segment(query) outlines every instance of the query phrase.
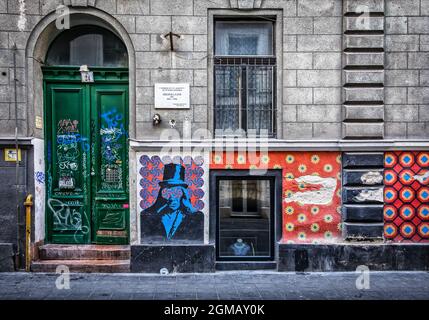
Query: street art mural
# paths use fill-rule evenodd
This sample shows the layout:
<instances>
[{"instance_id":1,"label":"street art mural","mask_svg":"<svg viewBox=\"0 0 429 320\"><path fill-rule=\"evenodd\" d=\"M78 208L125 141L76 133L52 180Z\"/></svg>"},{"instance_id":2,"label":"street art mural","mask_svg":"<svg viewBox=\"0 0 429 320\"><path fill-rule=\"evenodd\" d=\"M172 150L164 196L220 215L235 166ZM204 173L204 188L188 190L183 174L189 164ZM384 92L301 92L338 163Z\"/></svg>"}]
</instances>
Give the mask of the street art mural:
<instances>
[{"instance_id":1,"label":"street art mural","mask_svg":"<svg viewBox=\"0 0 429 320\"><path fill-rule=\"evenodd\" d=\"M339 152L270 152L265 155L258 155L261 163L265 164L266 169L281 169L283 178L282 185L282 243L324 243L338 241L341 237L341 156ZM221 155L213 153L210 169L249 169L257 167L248 161L245 154L234 153L234 164L227 160L228 156L224 153Z\"/></svg>"},{"instance_id":2,"label":"street art mural","mask_svg":"<svg viewBox=\"0 0 429 320\"><path fill-rule=\"evenodd\" d=\"M157 155L141 155L139 159L140 165L139 173L141 177L139 191L141 214L141 228L142 242L170 241L204 241L204 213L206 209L205 177L206 171L204 157L193 157L187 156L183 157L178 156L173 158L169 156L161 157Z\"/></svg>"},{"instance_id":3,"label":"street art mural","mask_svg":"<svg viewBox=\"0 0 429 320\"><path fill-rule=\"evenodd\" d=\"M429 242L429 152L390 152L385 154L385 172L384 177L385 181L384 198L385 203L384 210L384 221L385 219L384 233L385 239L396 242Z\"/></svg>"}]
</instances>

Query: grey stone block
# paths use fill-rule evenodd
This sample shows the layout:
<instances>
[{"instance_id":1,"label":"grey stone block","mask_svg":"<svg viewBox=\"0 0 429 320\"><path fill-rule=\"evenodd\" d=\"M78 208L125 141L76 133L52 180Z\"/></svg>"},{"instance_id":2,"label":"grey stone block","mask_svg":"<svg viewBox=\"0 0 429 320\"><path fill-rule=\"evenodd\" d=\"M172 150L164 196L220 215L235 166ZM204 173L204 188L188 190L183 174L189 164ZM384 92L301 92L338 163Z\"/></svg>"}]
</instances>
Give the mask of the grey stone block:
<instances>
[{"instance_id":1,"label":"grey stone block","mask_svg":"<svg viewBox=\"0 0 429 320\"><path fill-rule=\"evenodd\" d=\"M299 53L285 52L283 56L283 68L286 69L311 69L312 67L312 53Z\"/></svg>"},{"instance_id":2,"label":"grey stone block","mask_svg":"<svg viewBox=\"0 0 429 320\"><path fill-rule=\"evenodd\" d=\"M429 102L429 87L411 87L409 88L408 89L408 103L413 104L428 104Z\"/></svg>"},{"instance_id":3,"label":"grey stone block","mask_svg":"<svg viewBox=\"0 0 429 320\"><path fill-rule=\"evenodd\" d=\"M172 83L177 82L192 83L193 81L193 70L182 70L168 69L165 69L161 70L150 70L152 83Z\"/></svg>"},{"instance_id":4,"label":"grey stone block","mask_svg":"<svg viewBox=\"0 0 429 320\"><path fill-rule=\"evenodd\" d=\"M194 15L199 16L203 16L207 17L209 7L210 8L229 8L230 6L230 0L197 0L199 1L194 1Z\"/></svg>"},{"instance_id":5,"label":"grey stone block","mask_svg":"<svg viewBox=\"0 0 429 320\"><path fill-rule=\"evenodd\" d=\"M141 122L148 122L152 121L152 117L154 113L152 111L152 105L147 105L137 104L136 107L136 121Z\"/></svg>"},{"instance_id":6,"label":"grey stone block","mask_svg":"<svg viewBox=\"0 0 429 320\"><path fill-rule=\"evenodd\" d=\"M351 66L383 66L384 64L384 53L380 52L366 53L346 52L344 55L344 65Z\"/></svg>"},{"instance_id":7,"label":"grey stone block","mask_svg":"<svg viewBox=\"0 0 429 320\"><path fill-rule=\"evenodd\" d=\"M373 105L369 106L365 105L344 105L344 116L346 120L384 120L384 105Z\"/></svg>"},{"instance_id":8,"label":"grey stone block","mask_svg":"<svg viewBox=\"0 0 429 320\"><path fill-rule=\"evenodd\" d=\"M419 49L419 36L417 35L386 35L386 51L418 51Z\"/></svg>"},{"instance_id":9,"label":"grey stone block","mask_svg":"<svg viewBox=\"0 0 429 320\"><path fill-rule=\"evenodd\" d=\"M153 104L154 102L154 89L151 85L151 87L136 87L136 103L139 104Z\"/></svg>"},{"instance_id":10,"label":"grey stone block","mask_svg":"<svg viewBox=\"0 0 429 320\"><path fill-rule=\"evenodd\" d=\"M8 44L9 39L8 39L9 37L7 32L0 32L0 49L7 49L9 46L9 42Z\"/></svg>"},{"instance_id":11,"label":"grey stone block","mask_svg":"<svg viewBox=\"0 0 429 320\"><path fill-rule=\"evenodd\" d=\"M184 52L176 53L172 52L171 64L173 68L182 69L202 69L207 68L207 56L206 52Z\"/></svg>"},{"instance_id":12,"label":"grey stone block","mask_svg":"<svg viewBox=\"0 0 429 320\"><path fill-rule=\"evenodd\" d=\"M203 17L187 17L173 16L172 21L172 27L175 33L182 34L207 34L207 18Z\"/></svg>"},{"instance_id":13,"label":"grey stone block","mask_svg":"<svg viewBox=\"0 0 429 320\"><path fill-rule=\"evenodd\" d=\"M314 20L314 34L341 34L342 32L342 24L341 17L315 17Z\"/></svg>"},{"instance_id":14,"label":"grey stone block","mask_svg":"<svg viewBox=\"0 0 429 320\"><path fill-rule=\"evenodd\" d=\"M194 51L203 51L207 52L208 48L207 45L207 35L194 35Z\"/></svg>"},{"instance_id":15,"label":"grey stone block","mask_svg":"<svg viewBox=\"0 0 429 320\"><path fill-rule=\"evenodd\" d=\"M387 34L407 34L408 26L408 18L406 17L387 17L386 20L386 30L385 30Z\"/></svg>"},{"instance_id":16,"label":"grey stone block","mask_svg":"<svg viewBox=\"0 0 429 320\"><path fill-rule=\"evenodd\" d=\"M145 15L149 15L149 4L150 0L116 0L117 4L117 13L120 14L134 14Z\"/></svg>"},{"instance_id":17,"label":"grey stone block","mask_svg":"<svg viewBox=\"0 0 429 320\"><path fill-rule=\"evenodd\" d=\"M345 70L344 73L344 83L348 84L353 83L377 84L383 84L384 80L384 71L382 70L367 71L355 70Z\"/></svg>"},{"instance_id":18,"label":"grey stone block","mask_svg":"<svg viewBox=\"0 0 429 320\"><path fill-rule=\"evenodd\" d=\"M296 16L297 14L297 0L264 0L263 3L263 8L265 8L270 9L268 8L277 9L283 9L283 15L286 16Z\"/></svg>"},{"instance_id":19,"label":"grey stone block","mask_svg":"<svg viewBox=\"0 0 429 320\"><path fill-rule=\"evenodd\" d=\"M191 104L201 104L199 105L205 104L206 106L207 102L207 87L191 87Z\"/></svg>"},{"instance_id":20,"label":"grey stone block","mask_svg":"<svg viewBox=\"0 0 429 320\"><path fill-rule=\"evenodd\" d=\"M135 33L136 31L136 19L134 16L126 15L114 15L115 19L117 19L126 30L129 33Z\"/></svg>"},{"instance_id":21,"label":"grey stone block","mask_svg":"<svg viewBox=\"0 0 429 320\"><path fill-rule=\"evenodd\" d=\"M383 48L384 46L384 36L382 35L367 35L363 36L363 35L350 34L344 36L344 46L346 49L365 48Z\"/></svg>"},{"instance_id":22,"label":"grey stone block","mask_svg":"<svg viewBox=\"0 0 429 320\"><path fill-rule=\"evenodd\" d=\"M427 69L425 70L421 70L419 71L420 75L419 79L420 86L429 86L429 70Z\"/></svg>"},{"instance_id":23,"label":"grey stone block","mask_svg":"<svg viewBox=\"0 0 429 320\"><path fill-rule=\"evenodd\" d=\"M367 30L376 31L383 31L384 29L384 17L375 17L371 16L367 17L364 20L362 17L346 16L344 19L344 24L343 28L348 31L369 31Z\"/></svg>"},{"instance_id":24,"label":"grey stone block","mask_svg":"<svg viewBox=\"0 0 429 320\"><path fill-rule=\"evenodd\" d=\"M136 52L136 61L137 65L141 68L155 69L162 68L171 68L171 54L168 50L164 52Z\"/></svg>"},{"instance_id":25,"label":"grey stone block","mask_svg":"<svg viewBox=\"0 0 429 320\"><path fill-rule=\"evenodd\" d=\"M165 34L171 31L172 26L170 17L158 16L138 16L136 19L136 33L148 33L161 34Z\"/></svg>"},{"instance_id":26,"label":"grey stone block","mask_svg":"<svg viewBox=\"0 0 429 320\"><path fill-rule=\"evenodd\" d=\"M150 5L151 14L154 15L193 15L193 0L171 0L167 1L151 0Z\"/></svg>"},{"instance_id":27,"label":"grey stone block","mask_svg":"<svg viewBox=\"0 0 429 320\"><path fill-rule=\"evenodd\" d=\"M419 106L419 120L422 121L429 121L429 105L423 105Z\"/></svg>"},{"instance_id":28,"label":"grey stone block","mask_svg":"<svg viewBox=\"0 0 429 320\"><path fill-rule=\"evenodd\" d=\"M295 70L285 70L283 73L283 86L286 87L296 87L297 83L297 71Z\"/></svg>"},{"instance_id":29,"label":"grey stone block","mask_svg":"<svg viewBox=\"0 0 429 320\"><path fill-rule=\"evenodd\" d=\"M382 102L384 98L384 89L382 88L344 88L344 100L347 102L361 102L359 101L372 102L376 101L378 102Z\"/></svg>"},{"instance_id":30,"label":"grey stone block","mask_svg":"<svg viewBox=\"0 0 429 320\"><path fill-rule=\"evenodd\" d=\"M313 0L298 0L298 16L340 16L342 13L342 1L338 0L319 0L316 6Z\"/></svg>"},{"instance_id":31,"label":"grey stone block","mask_svg":"<svg viewBox=\"0 0 429 320\"><path fill-rule=\"evenodd\" d=\"M420 5L420 0L386 0L386 15L389 16L408 16L419 15Z\"/></svg>"},{"instance_id":32,"label":"grey stone block","mask_svg":"<svg viewBox=\"0 0 429 320\"><path fill-rule=\"evenodd\" d=\"M429 51L429 35L420 35L420 50L423 51Z\"/></svg>"},{"instance_id":33,"label":"grey stone block","mask_svg":"<svg viewBox=\"0 0 429 320\"><path fill-rule=\"evenodd\" d=\"M297 38L296 36L292 36L288 35L290 36L284 36L283 39L283 51L286 52L291 51L293 52L297 50ZM429 44L429 41L428 42Z\"/></svg>"},{"instance_id":34,"label":"grey stone block","mask_svg":"<svg viewBox=\"0 0 429 320\"><path fill-rule=\"evenodd\" d=\"M418 121L418 106L416 105L386 105L385 108L385 117L386 121L407 122L414 121Z\"/></svg>"},{"instance_id":35,"label":"grey stone block","mask_svg":"<svg viewBox=\"0 0 429 320\"><path fill-rule=\"evenodd\" d=\"M382 138L384 131L384 127L383 123L359 123L351 122L349 123L343 122L343 137L346 138Z\"/></svg>"},{"instance_id":36,"label":"grey stone block","mask_svg":"<svg viewBox=\"0 0 429 320\"><path fill-rule=\"evenodd\" d=\"M130 34L130 37L133 43L135 51L150 51L150 35L146 34Z\"/></svg>"},{"instance_id":37,"label":"grey stone block","mask_svg":"<svg viewBox=\"0 0 429 320\"><path fill-rule=\"evenodd\" d=\"M429 68L429 52L419 52L413 53L415 52L411 53L408 53L408 68L411 69L425 69Z\"/></svg>"},{"instance_id":38,"label":"grey stone block","mask_svg":"<svg viewBox=\"0 0 429 320\"><path fill-rule=\"evenodd\" d=\"M419 82L419 75L417 70L386 70L385 73L385 82L386 86L418 86Z\"/></svg>"},{"instance_id":39,"label":"grey stone block","mask_svg":"<svg viewBox=\"0 0 429 320\"><path fill-rule=\"evenodd\" d=\"M157 34L151 34L150 37L150 41L151 51L167 51L171 50L171 47L170 42L168 38L166 39L161 38L161 36ZM193 43L194 43L192 35L181 35L183 36L179 39L175 39L174 44L174 51L178 52L183 51L193 51Z\"/></svg>"},{"instance_id":40,"label":"grey stone block","mask_svg":"<svg viewBox=\"0 0 429 320\"><path fill-rule=\"evenodd\" d=\"M194 81L194 86L205 87L207 87L207 70L195 70L193 71Z\"/></svg>"},{"instance_id":41,"label":"grey stone block","mask_svg":"<svg viewBox=\"0 0 429 320\"><path fill-rule=\"evenodd\" d=\"M395 138L400 138L405 139L407 136L407 125L404 121L403 123L397 122L385 122L385 137L386 139Z\"/></svg>"},{"instance_id":42,"label":"grey stone block","mask_svg":"<svg viewBox=\"0 0 429 320\"><path fill-rule=\"evenodd\" d=\"M296 122L297 120L297 107L294 105L283 105L283 113L282 111L283 118L283 122Z\"/></svg>"},{"instance_id":43,"label":"grey stone block","mask_svg":"<svg viewBox=\"0 0 429 320\"><path fill-rule=\"evenodd\" d=\"M392 53L386 53L386 57L385 68L388 69L407 69L407 61L408 57L406 52L394 52Z\"/></svg>"},{"instance_id":44,"label":"grey stone block","mask_svg":"<svg viewBox=\"0 0 429 320\"><path fill-rule=\"evenodd\" d=\"M341 88L335 88L331 87L333 88L315 88L313 89L314 95L314 104L341 104L341 98L342 100L341 93Z\"/></svg>"},{"instance_id":45,"label":"grey stone block","mask_svg":"<svg viewBox=\"0 0 429 320\"><path fill-rule=\"evenodd\" d=\"M312 88L284 88L283 91L283 99L285 104L311 104L313 101L312 96Z\"/></svg>"},{"instance_id":46,"label":"grey stone block","mask_svg":"<svg viewBox=\"0 0 429 320\"><path fill-rule=\"evenodd\" d=\"M312 138L313 134L311 133L313 132L312 125L311 123L284 123L283 126L283 139L289 140L293 140L295 139L299 140Z\"/></svg>"},{"instance_id":47,"label":"grey stone block","mask_svg":"<svg viewBox=\"0 0 429 320\"><path fill-rule=\"evenodd\" d=\"M321 123L313 123L313 137L316 139L340 139L341 137L341 123L332 123L325 122Z\"/></svg>"},{"instance_id":48,"label":"grey stone block","mask_svg":"<svg viewBox=\"0 0 429 320\"><path fill-rule=\"evenodd\" d=\"M297 105L297 116L298 122L337 122L341 121L341 105Z\"/></svg>"},{"instance_id":49,"label":"grey stone block","mask_svg":"<svg viewBox=\"0 0 429 320\"><path fill-rule=\"evenodd\" d=\"M194 121L198 121L200 122L207 123L208 119L207 105L205 104L203 105L192 105L193 115L193 117Z\"/></svg>"},{"instance_id":50,"label":"grey stone block","mask_svg":"<svg viewBox=\"0 0 429 320\"><path fill-rule=\"evenodd\" d=\"M342 3L344 3L344 10L342 10L346 13L358 13L362 10L362 6L366 7L369 12L384 12L384 0L346 0Z\"/></svg>"},{"instance_id":51,"label":"grey stone block","mask_svg":"<svg viewBox=\"0 0 429 320\"><path fill-rule=\"evenodd\" d=\"M339 52L330 52L326 53L313 53L313 69L341 69L341 53Z\"/></svg>"},{"instance_id":52,"label":"grey stone block","mask_svg":"<svg viewBox=\"0 0 429 320\"><path fill-rule=\"evenodd\" d=\"M385 103L388 104L400 104L407 103L407 88L395 87L389 88L391 87L386 87L385 90Z\"/></svg>"},{"instance_id":53,"label":"grey stone block","mask_svg":"<svg viewBox=\"0 0 429 320\"><path fill-rule=\"evenodd\" d=\"M298 35L297 49L299 51L308 51L312 52L329 51L341 51L341 35Z\"/></svg>"},{"instance_id":54,"label":"grey stone block","mask_svg":"<svg viewBox=\"0 0 429 320\"><path fill-rule=\"evenodd\" d=\"M427 121L425 122L424 122L407 123L407 138L426 139L428 139L429 135L429 122Z\"/></svg>"},{"instance_id":55,"label":"grey stone block","mask_svg":"<svg viewBox=\"0 0 429 320\"><path fill-rule=\"evenodd\" d=\"M289 17L284 19L284 23L283 26L284 30L284 34L312 34L313 32L313 19L311 18L303 18Z\"/></svg>"},{"instance_id":56,"label":"grey stone block","mask_svg":"<svg viewBox=\"0 0 429 320\"><path fill-rule=\"evenodd\" d=\"M337 87L341 85L341 70L298 70L297 73L298 86L303 87Z\"/></svg>"},{"instance_id":57,"label":"grey stone block","mask_svg":"<svg viewBox=\"0 0 429 320\"><path fill-rule=\"evenodd\" d=\"M421 15L424 15L429 16L429 2L425 0L421 0Z\"/></svg>"}]
</instances>

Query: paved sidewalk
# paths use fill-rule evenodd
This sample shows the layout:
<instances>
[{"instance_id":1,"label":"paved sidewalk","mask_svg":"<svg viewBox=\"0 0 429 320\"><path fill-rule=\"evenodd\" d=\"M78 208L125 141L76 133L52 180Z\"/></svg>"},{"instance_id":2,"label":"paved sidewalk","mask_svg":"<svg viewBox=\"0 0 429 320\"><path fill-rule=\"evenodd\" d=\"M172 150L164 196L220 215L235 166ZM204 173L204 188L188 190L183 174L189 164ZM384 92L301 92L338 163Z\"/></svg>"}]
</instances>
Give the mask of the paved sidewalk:
<instances>
[{"instance_id":1,"label":"paved sidewalk","mask_svg":"<svg viewBox=\"0 0 429 320\"><path fill-rule=\"evenodd\" d=\"M429 272L370 272L370 290L358 290L355 285L359 274L353 272L343 273L288 273L243 271L241 272L218 272L214 274L179 274L175 275L119 274L70 274L70 289L60 290L56 288L57 274L31 273L0 273L0 299L63 299L88 300L115 299L138 300L167 299L190 300L200 299L207 300L245 300L252 299L261 300L265 299L278 300L289 299L293 300L300 299L408 299L416 300L429 299Z\"/></svg>"}]
</instances>

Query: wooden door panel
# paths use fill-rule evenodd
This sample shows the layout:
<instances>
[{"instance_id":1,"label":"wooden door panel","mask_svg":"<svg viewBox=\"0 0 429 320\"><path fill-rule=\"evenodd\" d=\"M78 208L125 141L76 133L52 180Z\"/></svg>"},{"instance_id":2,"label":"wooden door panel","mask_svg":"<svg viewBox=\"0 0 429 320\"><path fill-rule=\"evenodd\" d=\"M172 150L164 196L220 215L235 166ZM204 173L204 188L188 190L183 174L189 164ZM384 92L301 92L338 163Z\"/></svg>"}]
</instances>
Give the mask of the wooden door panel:
<instances>
[{"instance_id":1,"label":"wooden door panel","mask_svg":"<svg viewBox=\"0 0 429 320\"><path fill-rule=\"evenodd\" d=\"M46 118L47 156L47 207L48 237L52 242L61 243L86 243L90 241L90 209L89 205L90 193L87 174L89 159L89 153L87 121L88 106L86 102L88 98L88 93L85 86L77 84L48 84L46 90L47 94L46 99L47 114Z\"/></svg>"},{"instance_id":2,"label":"wooden door panel","mask_svg":"<svg viewBox=\"0 0 429 320\"><path fill-rule=\"evenodd\" d=\"M94 143L92 152L91 167L93 198L93 237L97 243L128 243L129 234L128 183L128 150L127 146L128 132L128 87L123 85L94 85L91 91L92 119L96 121L92 135Z\"/></svg>"}]
</instances>

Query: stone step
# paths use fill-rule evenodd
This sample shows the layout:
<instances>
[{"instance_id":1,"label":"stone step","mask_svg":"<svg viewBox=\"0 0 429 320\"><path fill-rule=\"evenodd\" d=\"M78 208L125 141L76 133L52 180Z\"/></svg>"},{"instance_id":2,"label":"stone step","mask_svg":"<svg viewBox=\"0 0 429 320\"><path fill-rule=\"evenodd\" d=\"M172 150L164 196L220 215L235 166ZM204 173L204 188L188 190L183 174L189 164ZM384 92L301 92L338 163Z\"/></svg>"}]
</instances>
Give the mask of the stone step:
<instances>
[{"instance_id":1,"label":"stone step","mask_svg":"<svg viewBox=\"0 0 429 320\"><path fill-rule=\"evenodd\" d=\"M39 259L42 260L125 260L130 259L130 246L126 245L70 245L50 244L39 247Z\"/></svg>"},{"instance_id":2,"label":"stone step","mask_svg":"<svg viewBox=\"0 0 429 320\"><path fill-rule=\"evenodd\" d=\"M215 269L218 271L222 271L245 270L276 270L277 268L277 263L274 261L251 261L246 262L242 261L243 262L237 261L218 261L215 265Z\"/></svg>"},{"instance_id":3,"label":"stone step","mask_svg":"<svg viewBox=\"0 0 429 320\"><path fill-rule=\"evenodd\" d=\"M44 260L34 261L31 265L31 272L56 272L57 266L63 265L68 267L70 272L98 273L123 273L130 272L130 260L89 260Z\"/></svg>"}]
</instances>

